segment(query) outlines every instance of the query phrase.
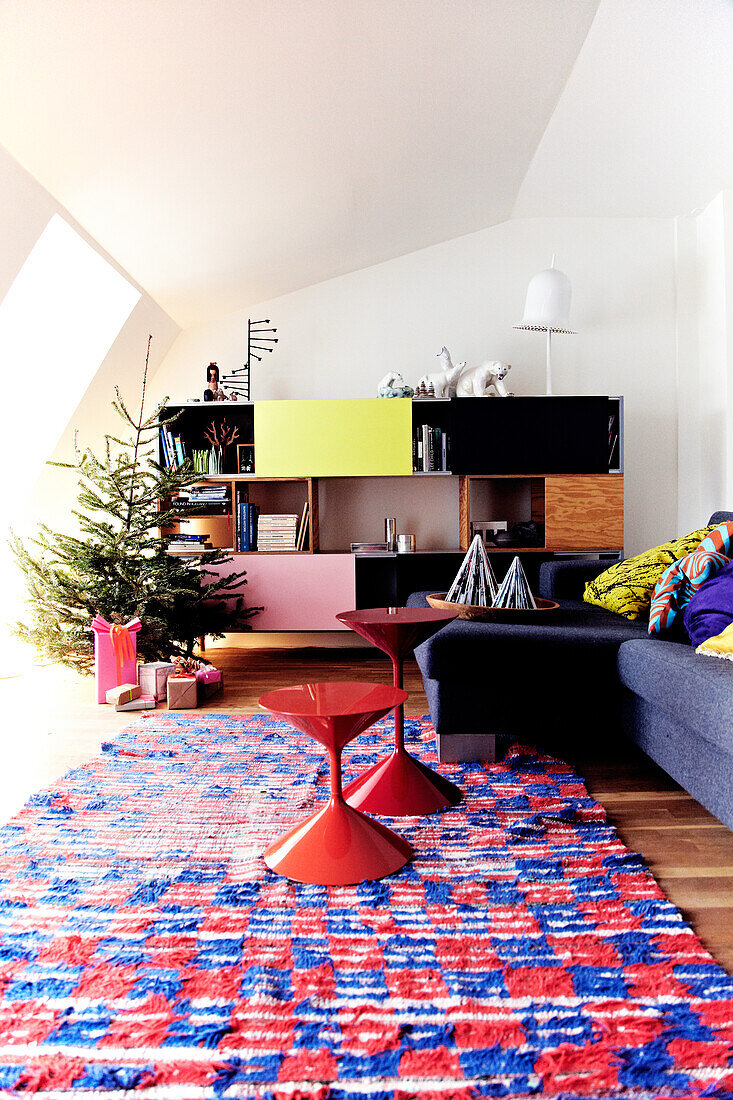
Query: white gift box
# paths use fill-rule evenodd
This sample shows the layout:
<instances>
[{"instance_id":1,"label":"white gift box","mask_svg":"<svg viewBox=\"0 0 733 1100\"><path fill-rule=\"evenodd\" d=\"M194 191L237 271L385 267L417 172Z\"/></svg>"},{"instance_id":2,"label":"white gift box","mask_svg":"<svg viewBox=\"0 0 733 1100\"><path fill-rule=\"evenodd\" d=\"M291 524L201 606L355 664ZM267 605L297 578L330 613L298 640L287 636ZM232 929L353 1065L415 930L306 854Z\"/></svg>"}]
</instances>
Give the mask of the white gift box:
<instances>
[{"instance_id":1,"label":"white gift box","mask_svg":"<svg viewBox=\"0 0 733 1100\"><path fill-rule=\"evenodd\" d=\"M168 677L173 673L174 667L173 663L159 661L140 664L138 668L138 682L143 695L151 696L158 702L166 699Z\"/></svg>"}]
</instances>

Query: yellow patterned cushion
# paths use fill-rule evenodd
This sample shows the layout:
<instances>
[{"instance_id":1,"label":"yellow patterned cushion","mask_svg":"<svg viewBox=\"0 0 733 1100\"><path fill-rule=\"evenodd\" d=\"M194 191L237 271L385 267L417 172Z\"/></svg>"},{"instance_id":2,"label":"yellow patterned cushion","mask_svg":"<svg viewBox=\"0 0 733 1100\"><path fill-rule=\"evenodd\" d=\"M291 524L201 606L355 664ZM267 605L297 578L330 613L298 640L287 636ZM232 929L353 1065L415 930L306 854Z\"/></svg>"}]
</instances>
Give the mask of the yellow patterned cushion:
<instances>
[{"instance_id":1,"label":"yellow patterned cushion","mask_svg":"<svg viewBox=\"0 0 733 1100\"><path fill-rule=\"evenodd\" d=\"M668 542L636 556L614 564L585 586L584 601L618 614L630 620L641 618L648 610L657 581L669 566L695 549L703 538L716 528L712 525L700 529L680 538Z\"/></svg>"}]
</instances>

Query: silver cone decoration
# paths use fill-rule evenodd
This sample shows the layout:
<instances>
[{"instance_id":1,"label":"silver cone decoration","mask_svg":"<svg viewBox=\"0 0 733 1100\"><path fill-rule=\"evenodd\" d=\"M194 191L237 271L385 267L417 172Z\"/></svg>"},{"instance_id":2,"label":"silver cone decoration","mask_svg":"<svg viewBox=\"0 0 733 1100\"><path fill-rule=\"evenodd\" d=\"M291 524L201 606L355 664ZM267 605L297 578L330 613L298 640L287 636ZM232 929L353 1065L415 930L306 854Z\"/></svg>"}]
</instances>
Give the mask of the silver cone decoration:
<instances>
[{"instance_id":1,"label":"silver cone decoration","mask_svg":"<svg viewBox=\"0 0 733 1100\"><path fill-rule=\"evenodd\" d=\"M479 606L491 606L497 592L497 582L480 535L476 535L473 540L450 589L445 598L449 602Z\"/></svg>"},{"instance_id":2,"label":"silver cone decoration","mask_svg":"<svg viewBox=\"0 0 733 1100\"><path fill-rule=\"evenodd\" d=\"M500 608L525 609L536 609L536 603L531 591L522 565L519 557L516 555L493 601L493 606Z\"/></svg>"}]
</instances>

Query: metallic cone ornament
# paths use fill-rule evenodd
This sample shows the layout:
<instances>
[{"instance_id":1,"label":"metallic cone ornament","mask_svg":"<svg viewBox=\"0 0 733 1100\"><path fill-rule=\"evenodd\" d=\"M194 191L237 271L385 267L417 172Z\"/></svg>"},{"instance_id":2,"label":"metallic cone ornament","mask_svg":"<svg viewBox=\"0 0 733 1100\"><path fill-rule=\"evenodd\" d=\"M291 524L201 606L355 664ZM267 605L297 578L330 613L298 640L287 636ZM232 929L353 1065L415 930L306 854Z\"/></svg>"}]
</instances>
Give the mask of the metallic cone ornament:
<instances>
[{"instance_id":1,"label":"metallic cone ornament","mask_svg":"<svg viewBox=\"0 0 733 1100\"><path fill-rule=\"evenodd\" d=\"M497 582L480 536L476 534L445 599L449 602L479 606L491 606L497 593Z\"/></svg>"},{"instance_id":2,"label":"metallic cone ornament","mask_svg":"<svg viewBox=\"0 0 733 1100\"><path fill-rule=\"evenodd\" d=\"M522 565L519 557L516 555L493 601L493 606L503 608L536 609L536 603L531 591Z\"/></svg>"}]
</instances>

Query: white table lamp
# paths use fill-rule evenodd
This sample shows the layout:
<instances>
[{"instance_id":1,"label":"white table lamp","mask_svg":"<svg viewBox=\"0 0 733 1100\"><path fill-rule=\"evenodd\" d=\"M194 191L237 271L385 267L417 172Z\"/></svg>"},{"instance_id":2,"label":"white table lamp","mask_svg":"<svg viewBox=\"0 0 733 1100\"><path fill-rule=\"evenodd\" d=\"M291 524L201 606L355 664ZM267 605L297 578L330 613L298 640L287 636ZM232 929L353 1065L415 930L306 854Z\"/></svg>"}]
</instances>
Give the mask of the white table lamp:
<instances>
[{"instance_id":1,"label":"white table lamp","mask_svg":"<svg viewBox=\"0 0 733 1100\"><path fill-rule=\"evenodd\" d=\"M551 333L576 334L569 326L569 319L571 296L571 285L567 276L555 268L555 255L553 254L550 268L540 272L531 279L528 287L523 318L521 323L513 326L515 329L546 332L547 345L546 364L546 395L552 395L551 356Z\"/></svg>"}]
</instances>

